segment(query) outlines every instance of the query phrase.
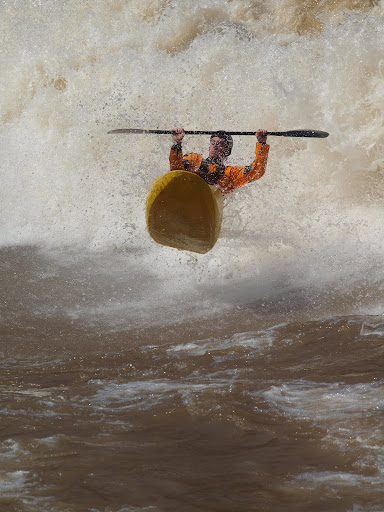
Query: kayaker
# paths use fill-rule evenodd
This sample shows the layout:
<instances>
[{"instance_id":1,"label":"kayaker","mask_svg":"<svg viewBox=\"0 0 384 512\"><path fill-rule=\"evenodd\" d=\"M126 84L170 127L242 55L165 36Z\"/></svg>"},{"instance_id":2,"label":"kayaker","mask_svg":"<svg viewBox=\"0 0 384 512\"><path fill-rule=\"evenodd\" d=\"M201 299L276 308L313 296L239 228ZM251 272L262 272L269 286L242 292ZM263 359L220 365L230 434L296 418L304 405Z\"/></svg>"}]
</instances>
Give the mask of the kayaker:
<instances>
[{"instance_id":1,"label":"kayaker","mask_svg":"<svg viewBox=\"0 0 384 512\"><path fill-rule=\"evenodd\" d=\"M249 182L260 178L264 175L266 167L269 149L267 142L267 131L263 129L257 130L256 135L257 139L255 159L250 166L230 166L225 164L227 158L231 153L233 145L233 140L230 134L223 131L219 131L212 133L210 141L209 152L209 157L204 160L200 154L194 153L183 155L182 148L182 143L185 133L183 128L176 128L172 130L172 135L174 143L171 148L169 160L170 160L170 170L186 170L195 173L205 180L207 183L216 185L225 194Z\"/></svg>"}]
</instances>

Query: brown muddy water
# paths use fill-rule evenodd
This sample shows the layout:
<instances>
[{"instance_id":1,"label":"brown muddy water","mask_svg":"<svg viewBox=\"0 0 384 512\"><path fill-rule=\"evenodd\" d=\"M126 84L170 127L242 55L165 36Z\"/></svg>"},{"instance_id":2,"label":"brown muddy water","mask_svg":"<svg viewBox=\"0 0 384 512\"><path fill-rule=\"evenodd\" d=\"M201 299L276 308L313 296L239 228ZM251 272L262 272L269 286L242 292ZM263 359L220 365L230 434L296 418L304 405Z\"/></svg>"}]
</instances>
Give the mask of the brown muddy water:
<instances>
[{"instance_id":1,"label":"brown muddy water","mask_svg":"<svg viewBox=\"0 0 384 512\"><path fill-rule=\"evenodd\" d=\"M116 319L91 315L87 306L77 307L77 318L68 314L68 296L77 297L84 304L82 293L101 288L108 293L104 280L97 284L97 276L88 271L98 267L91 259L82 269L73 264L59 267L56 260L28 247L3 251L2 278L3 287L2 308L0 395L1 399L0 502L2 512L83 511L113 512L132 511L348 511L381 511L383 500L383 351L384 321L380 316L340 316L315 320L294 320L291 314L258 313L254 307L239 308L222 316L216 315L165 320L157 326L135 325L128 308L123 316L133 326L124 328ZM55 310L50 309L55 280ZM168 315L178 309L167 306ZM120 260L110 254L108 262Z\"/></svg>"}]
</instances>

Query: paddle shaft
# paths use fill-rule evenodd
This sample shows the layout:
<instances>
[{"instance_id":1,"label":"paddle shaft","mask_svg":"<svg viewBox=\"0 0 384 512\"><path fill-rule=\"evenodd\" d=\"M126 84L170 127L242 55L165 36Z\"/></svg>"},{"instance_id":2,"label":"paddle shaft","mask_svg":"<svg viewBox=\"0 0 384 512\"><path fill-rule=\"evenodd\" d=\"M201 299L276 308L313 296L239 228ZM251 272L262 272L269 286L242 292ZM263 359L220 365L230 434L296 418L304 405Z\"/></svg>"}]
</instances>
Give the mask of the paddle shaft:
<instances>
[{"instance_id":1,"label":"paddle shaft","mask_svg":"<svg viewBox=\"0 0 384 512\"><path fill-rule=\"evenodd\" d=\"M328 137L329 134L327 132L315 130L290 130L292 131L272 132L267 132L268 137L269 136L302 137L306 137L323 138ZM108 134L121 134L125 133L136 134L171 134L175 133L171 130L158 130L130 129L114 129L116 130L109 131ZM204 131L196 130L192 131L186 130L184 134L201 135L210 135L217 132L213 131ZM256 132L243 132L225 132L231 135L237 135L254 136Z\"/></svg>"}]
</instances>

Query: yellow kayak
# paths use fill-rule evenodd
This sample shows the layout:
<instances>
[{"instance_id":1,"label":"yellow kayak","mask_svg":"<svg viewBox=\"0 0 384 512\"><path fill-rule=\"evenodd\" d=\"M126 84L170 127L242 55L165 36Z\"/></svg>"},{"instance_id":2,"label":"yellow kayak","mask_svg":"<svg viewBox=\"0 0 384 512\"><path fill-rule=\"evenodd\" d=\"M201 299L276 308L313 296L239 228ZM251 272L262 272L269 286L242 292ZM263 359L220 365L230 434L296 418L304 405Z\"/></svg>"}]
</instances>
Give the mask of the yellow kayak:
<instances>
[{"instance_id":1,"label":"yellow kayak","mask_svg":"<svg viewBox=\"0 0 384 512\"><path fill-rule=\"evenodd\" d=\"M205 253L212 249L216 242L220 233L222 219L223 201L222 194L219 189L206 183L203 179L193 173L181 170L166 172L154 181L148 195L146 205L146 218L149 235L158 243L167 246L198 253Z\"/></svg>"}]
</instances>

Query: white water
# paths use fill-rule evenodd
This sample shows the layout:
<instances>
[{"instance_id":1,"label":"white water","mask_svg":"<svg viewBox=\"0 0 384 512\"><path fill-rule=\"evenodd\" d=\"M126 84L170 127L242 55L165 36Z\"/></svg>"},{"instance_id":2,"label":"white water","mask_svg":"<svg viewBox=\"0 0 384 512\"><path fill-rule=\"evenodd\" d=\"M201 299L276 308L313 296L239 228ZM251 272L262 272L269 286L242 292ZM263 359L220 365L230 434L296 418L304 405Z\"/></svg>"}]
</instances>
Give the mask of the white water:
<instances>
[{"instance_id":1,"label":"white water","mask_svg":"<svg viewBox=\"0 0 384 512\"><path fill-rule=\"evenodd\" d=\"M128 273L152 274L161 284L161 295L190 294L195 285L218 285L226 291L224 301L254 301L297 288L331 290L344 296L359 292L361 300L349 302L347 310L380 314L384 244L382 233L384 148L383 3L359 2L283 2L239 1L158 1L32 2L3 2L0 8L2 24L1 105L1 245L35 245L45 248L135 252L127 261ZM222 235L215 248L204 257L157 246L147 235L144 216L145 198L152 179L168 169L169 136L106 135L108 130L119 127L170 128L180 125L190 129L273 130L311 128L329 131L329 139L296 139L270 138L271 149L266 175L259 181L232 194L226 201ZM236 138L231 162L246 165L252 160L255 142L251 137ZM206 153L207 138L187 137L184 149Z\"/></svg>"}]
</instances>

